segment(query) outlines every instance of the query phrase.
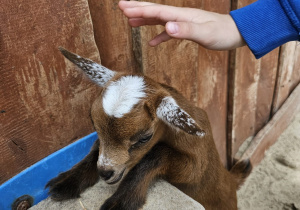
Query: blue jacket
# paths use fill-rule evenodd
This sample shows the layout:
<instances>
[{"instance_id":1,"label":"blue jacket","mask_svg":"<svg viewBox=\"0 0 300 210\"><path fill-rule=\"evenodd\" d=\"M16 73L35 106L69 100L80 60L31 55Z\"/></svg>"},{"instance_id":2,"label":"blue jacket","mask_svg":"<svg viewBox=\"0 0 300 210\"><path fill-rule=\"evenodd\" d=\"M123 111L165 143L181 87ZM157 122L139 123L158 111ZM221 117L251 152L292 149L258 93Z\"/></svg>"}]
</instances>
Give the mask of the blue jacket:
<instances>
[{"instance_id":1,"label":"blue jacket","mask_svg":"<svg viewBox=\"0 0 300 210\"><path fill-rule=\"evenodd\" d=\"M243 8L229 12L234 20L241 34L248 46L257 59L261 57L277 47L287 42L291 41L300 40L300 0L259 0Z\"/></svg>"}]
</instances>

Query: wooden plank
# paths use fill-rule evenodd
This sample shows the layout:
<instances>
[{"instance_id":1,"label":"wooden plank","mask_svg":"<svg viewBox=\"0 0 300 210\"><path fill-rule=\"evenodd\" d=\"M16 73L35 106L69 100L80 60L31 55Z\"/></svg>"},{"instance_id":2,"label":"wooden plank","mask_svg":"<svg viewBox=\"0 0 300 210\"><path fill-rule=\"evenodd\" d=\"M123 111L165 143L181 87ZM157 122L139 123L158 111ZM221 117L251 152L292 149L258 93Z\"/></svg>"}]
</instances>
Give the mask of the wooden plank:
<instances>
[{"instance_id":1,"label":"wooden plank","mask_svg":"<svg viewBox=\"0 0 300 210\"><path fill-rule=\"evenodd\" d=\"M196 104L197 98L197 83L196 79L198 66L197 58L198 52L198 45L190 41L175 40L171 40L153 48L148 45L148 41L163 30L163 26L148 26L144 27L141 27L140 31L141 43L141 51L144 73L155 80L172 86L178 90L189 100ZM158 3L162 3L167 5L196 7L198 3L194 1L171 1L173 0L161 1L157 0L151 2Z\"/></svg>"},{"instance_id":2,"label":"wooden plank","mask_svg":"<svg viewBox=\"0 0 300 210\"><path fill-rule=\"evenodd\" d=\"M97 45L100 53L103 65L107 67L118 71L135 72L142 72L141 66L135 57L133 49L133 42L132 38L131 29L126 18L118 7L119 0L100 1L98 0L88 0L89 4L90 12L92 17L95 39Z\"/></svg>"},{"instance_id":3,"label":"wooden plank","mask_svg":"<svg viewBox=\"0 0 300 210\"><path fill-rule=\"evenodd\" d=\"M280 135L288 126L293 119L295 114L300 111L300 85L298 85L281 107L275 114L268 124L262 129L259 132L254 138L245 153L243 154L242 159L250 158L252 163L254 166L258 165L261 160L263 159L265 151L273 144L274 144Z\"/></svg>"},{"instance_id":4,"label":"wooden plank","mask_svg":"<svg viewBox=\"0 0 300 210\"><path fill-rule=\"evenodd\" d=\"M232 136L233 132L232 133L233 127L233 119L234 103L235 85L235 78L236 78L235 74L236 56L237 50L231 50L229 53L229 59L228 78L228 91L227 114L227 146L227 167L229 170L232 166L233 162L232 149L234 144Z\"/></svg>"},{"instance_id":5,"label":"wooden plank","mask_svg":"<svg viewBox=\"0 0 300 210\"><path fill-rule=\"evenodd\" d=\"M231 136L232 137L231 142L231 149L232 155L229 154L231 158L237 152L240 145L250 136L254 135L255 112L256 106L256 95L258 86L259 70L260 64L260 60L257 61L251 53L248 48L244 47L236 50L235 65L234 69L235 77L233 81L229 81L234 83L233 98L231 98L233 107L228 107L232 109L232 125Z\"/></svg>"},{"instance_id":6,"label":"wooden plank","mask_svg":"<svg viewBox=\"0 0 300 210\"><path fill-rule=\"evenodd\" d=\"M232 128L231 132L232 140L231 151L232 153L231 158L235 155L245 140L254 136L268 121L270 117L276 78L278 55L278 49L277 49L257 61L247 47L237 50L235 61L235 72L233 98L231 98L233 107L232 122Z\"/></svg>"},{"instance_id":7,"label":"wooden plank","mask_svg":"<svg viewBox=\"0 0 300 210\"><path fill-rule=\"evenodd\" d=\"M233 162L233 157L239 147L247 138L249 133L253 132L253 123L255 118L254 113L249 111L249 106L251 106L251 110L253 110L255 98L249 96L256 92L257 86L256 86L259 72L257 67L260 65L260 61L257 61L247 47L243 47L233 51L231 54L229 75L228 116L227 124L228 128L228 138L227 142L228 146L227 150L228 152L228 164L230 169ZM232 0L232 9L237 9L249 5L255 1L249 0L244 1L236 0Z\"/></svg>"},{"instance_id":8,"label":"wooden plank","mask_svg":"<svg viewBox=\"0 0 300 210\"><path fill-rule=\"evenodd\" d=\"M229 148L228 151L232 154L229 154L229 162L233 161L232 157L238 152L239 148L245 140L252 137L268 122L270 115L275 83L278 57L278 49L266 55L261 59L257 60L248 48L247 46L236 50L235 55L235 59L231 59L235 63L230 65L235 69L229 71L233 72L234 78L229 82L234 82L230 86L234 90L228 90L231 92L229 100L230 100L229 105L228 127L230 128L228 136L229 136L228 143ZM237 8L243 7L254 2L253 0L241 1L237 1Z\"/></svg>"},{"instance_id":9,"label":"wooden plank","mask_svg":"<svg viewBox=\"0 0 300 210\"><path fill-rule=\"evenodd\" d=\"M297 46L295 50L295 57L294 61L293 72L291 77L290 92L300 83L300 48L298 43L297 42Z\"/></svg>"},{"instance_id":10,"label":"wooden plank","mask_svg":"<svg viewBox=\"0 0 300 210\"><path fill-rule=\"evenodd\" d=\"M255 121L254 128L254 132L255 134L266 125L269 120L271 116L271 111L273 99L273 95L275 87L277 73L278 65L279 47L271 52L266 56L262 57L261 60L260 70L259 74L256 100Z\"/></svg>"},{"instance_id":11,"label":"wooden plank","mask_svg":"<svg viewBox=\"0 0 300 210\"><path fill-rule=\"evenodd\" d=\"M207 112L210 121L215 142L218 151L222 161L225 166L227 165L227 133L226 129L227 117L227 95L228 87L227 89L228 71L228 57L229 53L225 51L215 51L209 50L199 47L198 54L198 64L197 81L198 85L197 92L198 96L197 105L202 108ZM221 1L215 2L217 1L204 0L202 3L201 9L214 12L228 14L230 9L230 0Z\"/></svg>"},{"instance_id":12,"label":"wooden plank","mask_svg":"<svg viewBox=\"0 0 300 210\"><path fill-rule=\"evenodd\" d=\"M29 0L25 1L5 1L1 3L0 12L1 43L0 48L0 151L0 184L14 175L23 170L37 161L77 139L84 136L93 131L93 127L89 115L91 104L95 97L97 91L93 84L87 81L76 71L74 66L64 60L58 49L59 45L99 62L100 58L94 40L92 26L87 2L83 0L75 0L71 2L59 0L54 3L48 0L35 1Z\"/></svg>"},{"instance_id":13,"label":"wooden plank","mask_svg":"<svg viewBox=\"0 0 300 210\"><path fill-rule=\"evenodd\" d=\"M272 113L276 113L277 111L281 106L287 98L291 91L291 86L293 85L292 81L296 82L293 79L294 74L292 73L297 70L296 75L299 71L299 67L297 66L296 65L294 69L294 65L296 58L296 54L297 42L290 42L288 43L287 43L281 47L281 52L279 64L278 76L274 98Z\"/></svg>"}]
</instances>

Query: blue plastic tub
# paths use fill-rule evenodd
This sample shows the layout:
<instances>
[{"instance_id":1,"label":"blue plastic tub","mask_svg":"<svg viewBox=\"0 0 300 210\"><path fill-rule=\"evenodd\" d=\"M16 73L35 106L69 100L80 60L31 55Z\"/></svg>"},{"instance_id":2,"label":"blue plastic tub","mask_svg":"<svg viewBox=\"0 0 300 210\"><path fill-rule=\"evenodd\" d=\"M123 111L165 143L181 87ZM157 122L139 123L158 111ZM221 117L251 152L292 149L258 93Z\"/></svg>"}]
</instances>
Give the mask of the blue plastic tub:
<instances>
[{"instance_id":1,"label":"blue plastic tub","mask_svg":"<svg viewBox=\"0 0 300 210\"><path fill-rule=\"evenodd\" d=\"M33 206L48 197L48 190L44 188L47 182L51 179L55 177L60 173L68 170L86 156L90 150L95 140L98 138L96 132L95 132L77 141L54 153L43 159L20 173L6 182L0 185L0 210L11 210L13 204L18 198L22 196L27 195L33 198Z\"/></svg>"}]
</instances>

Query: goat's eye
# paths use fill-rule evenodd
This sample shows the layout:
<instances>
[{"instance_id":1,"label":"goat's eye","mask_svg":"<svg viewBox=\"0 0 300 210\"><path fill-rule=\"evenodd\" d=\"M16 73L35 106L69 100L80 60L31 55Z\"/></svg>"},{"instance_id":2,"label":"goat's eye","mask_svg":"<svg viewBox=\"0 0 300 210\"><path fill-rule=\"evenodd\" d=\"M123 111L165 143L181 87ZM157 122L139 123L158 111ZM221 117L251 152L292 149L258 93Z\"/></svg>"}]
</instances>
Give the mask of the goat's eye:
<instances>
[{"instance_id":1,"label":"goat's eye","mask_svg":"<svg viewBox=\"0 0 300 210\"><path fill-rule=\"evenodd\" d=\"M145 143L149 141L152 137L153 136L151 133L151 135L143 137L140 139L139 139L138 143Z\"/></svg>"}]
</instances>

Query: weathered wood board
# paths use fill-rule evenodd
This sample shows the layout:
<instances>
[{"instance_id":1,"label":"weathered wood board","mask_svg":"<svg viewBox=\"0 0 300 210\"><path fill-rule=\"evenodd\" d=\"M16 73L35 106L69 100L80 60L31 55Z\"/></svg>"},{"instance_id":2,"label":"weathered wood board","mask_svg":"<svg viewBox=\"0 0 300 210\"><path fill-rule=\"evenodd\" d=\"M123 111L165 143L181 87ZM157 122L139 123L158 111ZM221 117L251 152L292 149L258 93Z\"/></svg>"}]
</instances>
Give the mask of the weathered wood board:
<instances>
[{"instance_id":1,"label":"weathered wood board","mask_svg":"<svg viewBox=\"0 0 300 210\"><path fill-rule=\"evenodd\" d=\"M300 50L297 42L289 42L281 47L280 60L279 59L278 72L278 77L276 86L276 90L274 94L274 100L272 114L276 113L277 111L281 106L287 98L291 92L299 82L300 80L299 54Z\"/></svg>"},{"instance_id":2,"label":"weathered wood board","mask_svg":"<svg viewBox=\"0 0 300 210\"><path fill-rule=\"evenodd\" d=\"M229 82L234 83L230 85L232 93L229 98L230 102L228 121L230 129L228 142L229 162L232 162L235 155L244 141L256 135L256 133L270 120L274 92L278 62L278 49L276 49L262 58L257 60L248 48L249 47L243 47L236 50L231 65L234 77ZM240 8L252 3L254 0L249 0L245 1L237 1L236 8Z\"/></svg>"},{"instance_id":3,"label":"weathered wood board","mask_svg":"<svg viewBox=\"0 0 300 210\"><path fill-rule=\"evenodd\" d=\"M146 75L157 81L173 86L178 90L189 100L196 103L197 99L196 93L197 87L196 77L198 66L197 58L198 50L198 44L189 41L173 40L163 43L156 47L150 47L147 42L164 30L163 26L148 26L140 28L141 51L143 70ZM161 3L168 5L179 6L188 6L190 1L160 1L156 0L150 2Z\"/></svg>"},{"instance_id":4,"label":"weathered wood board","mask_svg":"<svg viewBox=\"0 0 300 210\"><path fill-rule=\"evenodd\" d=\"M278 66L279 47L271 52L267 55L261 58L260 69L257 89L255 118L254 131L255 134L267 124L271 117L271 111L275 87L276 83L276 79Z\"/></svg>"},{"instance_id":5,"label":"weathered wood board","mask_svg":"<svg viewBox=\"0 0 300 210\"><path fill-rule=\"evenodd\" d=\"M261 160L263 159L265 151L273 144L274 144L280 135L288 126L293 119L294 119L294 115L300 111L300 85L298 85L291 94L285 101L266 126L260 130L256 136L252 140L249 146L240 159L245 159L249 158L254 166L258 165Z\"/></svg>"},{"instance_id":6,"label":"weathered wood board","mask_svg":"<svg viewBox=\"0 0 300 210\"><path fill-rule=\"evenodd\" d=\"M202 47L199 47L198 54L197 91L197 105L206 111L210 120L213 134L217 149L224 165L227 165L227 102L228 80L228 61L229 51L216 51L208 50ZM225 14L229 13L230 9L230 0L217 1L206 0L202 2L201 9L214 12Z\"/></svg>"},{"instance_id":7,"label":"weathered wood board","mask_svg":"<svg viewBox=\"0 0 300 210\"><path fill-rule=\"evenodd\" d=\"M256 60L247 47L246 47L236 50L235 65L235 76L234 81L229 81L234 83L233 98L228 99L232 101L233 107L228 107L233 109L232 120L232 130L230 130L232 138L231 141L231 157L234 157L239 148L245 140L252 137L268 122L270 117L276 78L278 54L278 49L275 50L259 60Z\"/></svg>"},{"instance_id":8,"label":"weathered wood board","mask_svg":"<svg viewBox=\"0 0 300 210\"><path fill-rule=\"evenodd\" d=\"M54 2L49 0L34 1L15 0L17 1L2 1L0 8L0 129L0 184L9 178L41 159L75 140L92 132L93 128L89 115L91 104L97 92L95 86L78 73L75 67L60 54L58 47L62 46L72 51L100 62L99 54L94 41L93 31L87 2L83 0L59 0Z\"/></svg>"},{"instance_id":9,"label":"weathered wood board","mask_svg":"<svg viewBox=\"0 0 300 210\"><path fill-rule=\"evenodd\" d=\"M131 27L129 26L127 18L123 15L121 11L118 7L119 0L100 1L98 0L88 0L89 4L90 11L93 23L94 32L95 38L96 43L98 47L103 65L109 68L117 71L134 72L141 72L139 64L136 60L133 48L133 42L131 30Z\"/></svg>"}]
</instances>

